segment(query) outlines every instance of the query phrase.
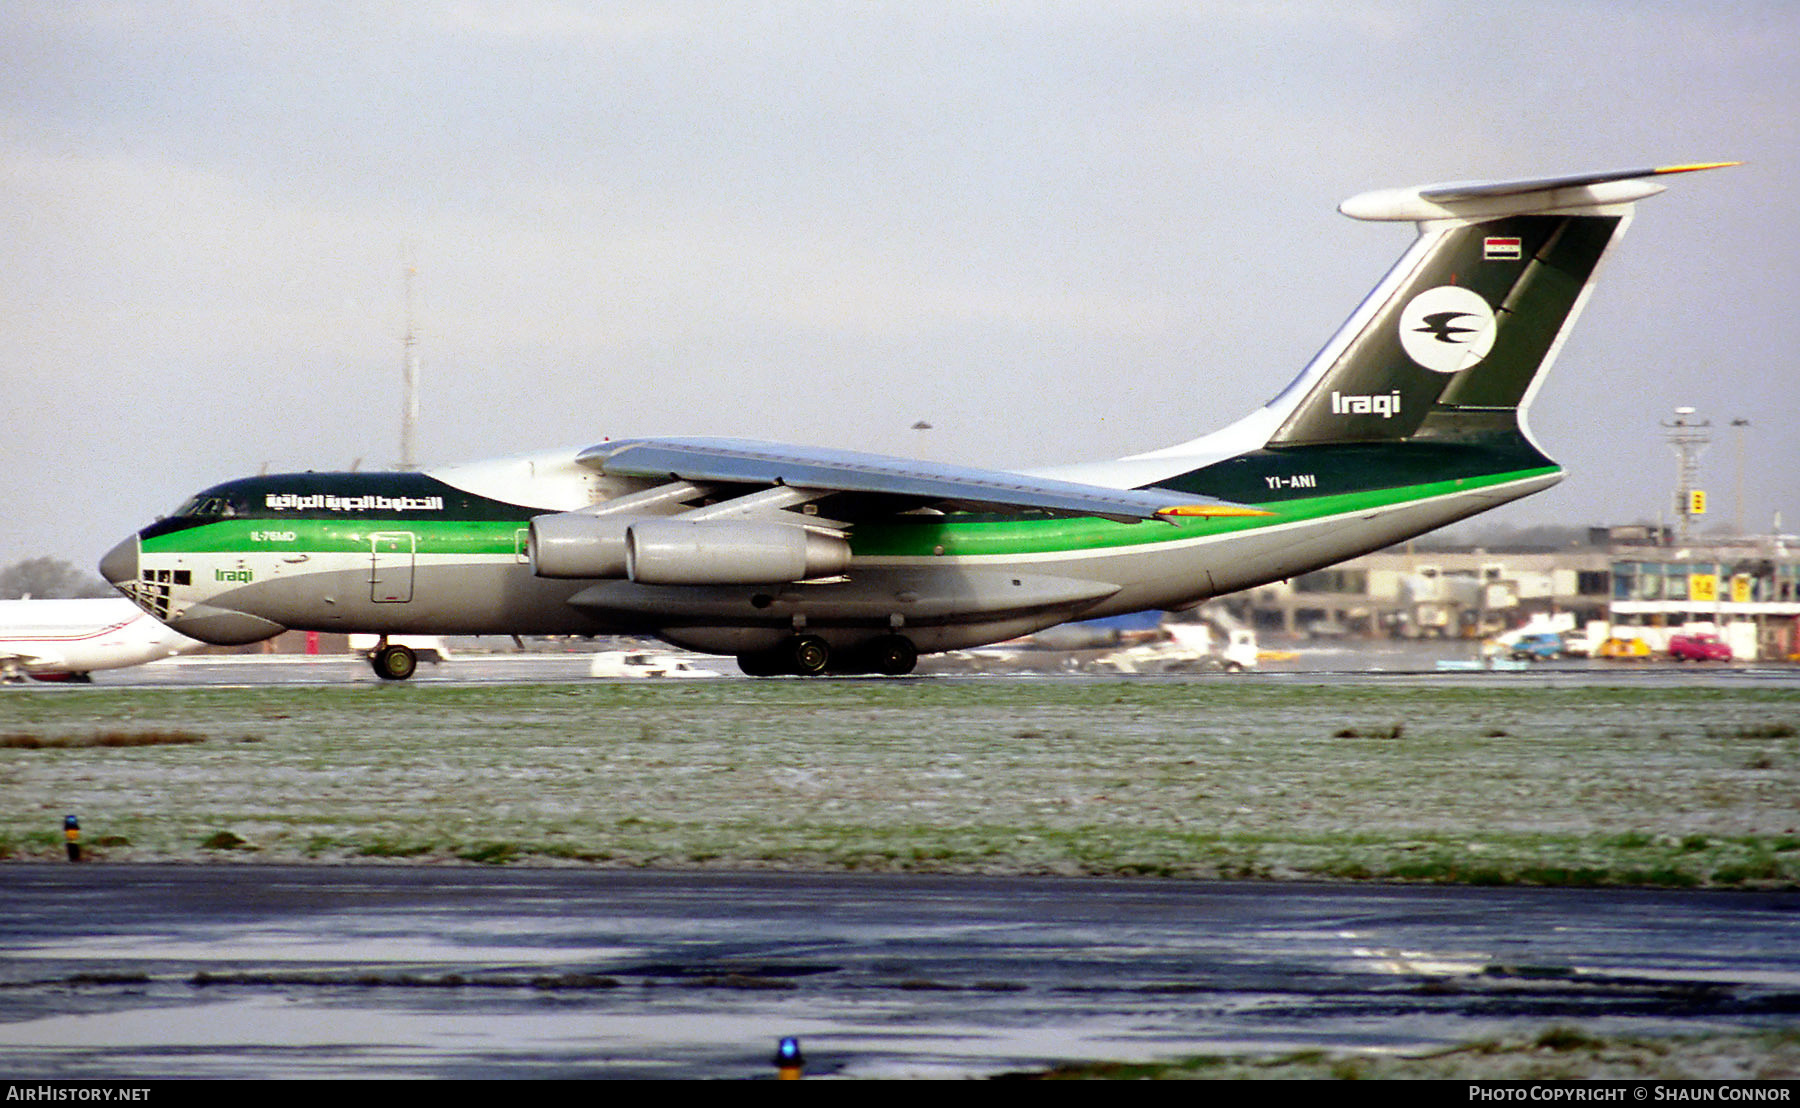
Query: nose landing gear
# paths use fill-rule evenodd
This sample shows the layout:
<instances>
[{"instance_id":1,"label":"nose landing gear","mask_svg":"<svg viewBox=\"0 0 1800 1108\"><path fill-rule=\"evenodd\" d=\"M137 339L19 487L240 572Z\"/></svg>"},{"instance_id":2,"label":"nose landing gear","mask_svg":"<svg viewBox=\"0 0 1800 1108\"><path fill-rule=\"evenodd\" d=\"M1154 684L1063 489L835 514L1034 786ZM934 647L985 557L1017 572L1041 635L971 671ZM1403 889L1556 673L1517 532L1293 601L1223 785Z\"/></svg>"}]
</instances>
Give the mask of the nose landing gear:
<instances>
[{"instance_id":1,"label":"nose landing gear","mask_svg":"<svg viewBox=\"0 0 1800 1108\"><path fill-rule=\"evenodd\" d=\"M368 658L376 675L386 681L405 681L414 675L418 664L417 653L411 648L402 644L389 644L384 635L378 646L369 653Z\"/></svg>"}]
</instances>

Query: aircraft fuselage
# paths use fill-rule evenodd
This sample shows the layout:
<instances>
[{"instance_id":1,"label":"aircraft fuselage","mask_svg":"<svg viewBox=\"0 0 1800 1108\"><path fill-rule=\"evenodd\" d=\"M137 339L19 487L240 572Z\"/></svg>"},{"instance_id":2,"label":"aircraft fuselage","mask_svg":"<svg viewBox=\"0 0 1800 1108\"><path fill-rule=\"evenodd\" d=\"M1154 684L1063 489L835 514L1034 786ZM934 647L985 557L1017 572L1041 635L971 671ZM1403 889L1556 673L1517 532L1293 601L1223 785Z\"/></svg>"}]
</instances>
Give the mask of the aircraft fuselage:
<instances>
[{"instance_id":1,"label":"aircraft fuselage","mask_svg":"<svg viewBox=\"0 0 1800 1108\"><path fill-rule=\"evenodd\" d=\"M551 505L479 495L423 473L295 474L241 479L203 491L180 513L147 528L109 555L102 572L174 629L209 643L253 642L288 629L389 634L649 634L695 650L732 654L768 649L800 628L843 649L900 629L924 652L958 649L1003 640L1064 621L1154 608L1180 609L1224 593L1298 574L1445 524L1554 483L1560 471L1540 462L1438 490L1428 486L1332 494L1330 478L1279 490L1264 481L1266 517L1121 523L1100 519L970 513L893 516L854 534L849 568L832 579L745 585L646 585L627 580L551 579L533 573L528 523ZM555 474L558 458L536 458L534 471Z\"/></svg>"}]
</instances>

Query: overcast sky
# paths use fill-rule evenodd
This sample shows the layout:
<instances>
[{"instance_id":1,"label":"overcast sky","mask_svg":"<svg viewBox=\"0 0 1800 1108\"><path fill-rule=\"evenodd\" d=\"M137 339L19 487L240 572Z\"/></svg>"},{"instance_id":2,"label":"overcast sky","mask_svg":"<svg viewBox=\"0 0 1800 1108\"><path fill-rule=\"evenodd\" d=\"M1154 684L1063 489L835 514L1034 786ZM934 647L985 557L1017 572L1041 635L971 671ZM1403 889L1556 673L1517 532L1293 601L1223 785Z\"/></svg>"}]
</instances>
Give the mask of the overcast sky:
<instances>
[{"instance_id":1,"label":"overcast sky","mask_svg":"<svg viewBox=\"0 0 1800 1108\"><path fill-rule=\"evenodd\" d=\"M1564 484L1497 517L1510 523L1647 521L1670 511L1675 464L1658 423L1691 404L1720 431L1703 464L1715 523L1735 515L1739 470L1746 523L1800 529L1800 213L1800 3L1396 2L1389 0L799 3L533 2L281 4L16 1L0 5L0 377L7 403L0 564L45 553L90 567L109 546L206 484L263 470L391 467L398 455L405 255L414 257L424 388L419 450L426 465L655 433L740 434L1005 467L1097 459L1163 446L1224 424L1280 391L1409 242L1411 227L1346 220L1335 205L1368 188L1724 159L1746 166L1683 178L1644 203L1531 414L1537 437L1571 472Z\"/></svg>"}]
</instances>

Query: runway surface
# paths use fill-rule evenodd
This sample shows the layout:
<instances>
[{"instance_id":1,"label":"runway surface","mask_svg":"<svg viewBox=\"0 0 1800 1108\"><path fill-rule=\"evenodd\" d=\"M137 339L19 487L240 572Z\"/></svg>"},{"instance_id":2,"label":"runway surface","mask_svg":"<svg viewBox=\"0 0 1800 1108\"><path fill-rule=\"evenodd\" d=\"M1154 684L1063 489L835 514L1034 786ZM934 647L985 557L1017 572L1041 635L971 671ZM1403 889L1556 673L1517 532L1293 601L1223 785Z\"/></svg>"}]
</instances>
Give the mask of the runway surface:
<instances>
[{"instance_id":1,"label":"runway surface","mask_svg":"<svg viewBox=\"0 0 1800 1108\"><path fill-rule=\"evenodd\" d=\"M1590 1033L1665 1032L1792 1026L1800 1010L1800 893L1561 890L1019 878L689 873L483 866L0 865L0 1069L13 1078L278 1077L634 1077L749 1078L773 1075L769 1060L780 1036L799 1036L812 1074L856 1077L993 1075L1081 1059L1137 1059L1309 1047L1404 1051L1575 1022Z\"/></svg>"}]
</instances>

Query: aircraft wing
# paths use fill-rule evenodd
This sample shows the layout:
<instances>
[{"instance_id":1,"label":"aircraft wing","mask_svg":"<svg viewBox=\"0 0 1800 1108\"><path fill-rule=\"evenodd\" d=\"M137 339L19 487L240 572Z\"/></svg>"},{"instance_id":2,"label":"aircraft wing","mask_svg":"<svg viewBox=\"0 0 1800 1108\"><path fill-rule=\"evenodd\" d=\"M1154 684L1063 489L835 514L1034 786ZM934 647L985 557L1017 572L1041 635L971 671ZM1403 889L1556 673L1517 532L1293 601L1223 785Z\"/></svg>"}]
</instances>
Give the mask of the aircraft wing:
<instances>
[{"instance_id":1,"label":"aircraft wing","mask_svg":"<svg viewBox=\"0 0 1800 1108\"><path fill-rule=\"evenodd\" d=\"M870 494L923 504L940 504L962 509L1037 510L1065 516L1092 516L1126 522L1181 516L1237 516L1269 514L1249 506L1183 493L1154 489L1119 489L1033 477L1029 475L840 450L729 438L686 437L612 440L580 452L579 462L608 475L744 485L784 486L802 490Z\"/></svg>"}]
</instances>

